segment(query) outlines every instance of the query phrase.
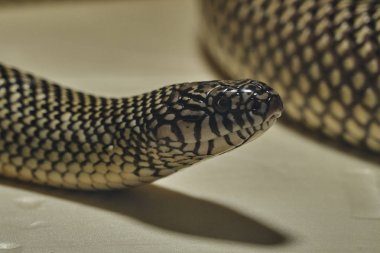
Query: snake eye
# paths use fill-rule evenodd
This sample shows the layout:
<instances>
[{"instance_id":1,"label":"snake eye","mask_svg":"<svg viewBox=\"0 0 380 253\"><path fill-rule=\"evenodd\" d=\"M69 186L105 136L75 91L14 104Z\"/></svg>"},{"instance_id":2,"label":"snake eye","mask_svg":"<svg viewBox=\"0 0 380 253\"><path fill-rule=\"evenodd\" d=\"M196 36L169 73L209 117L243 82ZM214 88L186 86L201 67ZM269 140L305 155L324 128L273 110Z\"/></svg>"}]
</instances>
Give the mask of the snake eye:
<instances>
[{"instance_id":1,"label":"snake eye","mask_svg":"<svg viewBox=\"0 0 380 253\"><path fill-rule=\"evenodd\" d=\"M217 112L218 111L220 113L224 113L230 110L231 106L231 102L230 99L224 96L221 96L216 102L214 106Z\"/></svg>"}]
</instances>

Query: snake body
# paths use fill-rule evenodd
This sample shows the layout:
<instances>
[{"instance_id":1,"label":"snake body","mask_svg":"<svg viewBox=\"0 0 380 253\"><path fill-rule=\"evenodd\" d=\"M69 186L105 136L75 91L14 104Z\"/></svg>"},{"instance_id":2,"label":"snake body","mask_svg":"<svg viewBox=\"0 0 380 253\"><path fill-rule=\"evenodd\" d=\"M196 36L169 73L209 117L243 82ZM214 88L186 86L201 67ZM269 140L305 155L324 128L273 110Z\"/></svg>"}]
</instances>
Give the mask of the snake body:
<instances>
[{"instance_id":1,"label":"snake body","mask_svg":"<svg viewBox=\"0 0 380 253\"><path fill-rule=\"evenodd\" d=\"M285 105L285 115L296 123L334 139L380 155L380 3L376 0L283 0L205 0L201 1L203 22L202 40L211 57L231 78L254 77L268 83L280 93Z\"/></svg>"},{"instance_id":2,"label":"snake body","mask_svg":"<svg viewBox=\"0 0 380 253\"><path fill-rule=\"evenodd\" d=\"M108 98L91 95L69 89L6 65L0 64L0 174L30 182L60 187L80 189L109 189L129 187L151 182L204 159L220 154L237 147L257 137L270 127L280 115L282 110L281 100L275 91L264 84L253 80L196 82L170 85L141 95L124 98Z\"/></svg>"}]
</instances>

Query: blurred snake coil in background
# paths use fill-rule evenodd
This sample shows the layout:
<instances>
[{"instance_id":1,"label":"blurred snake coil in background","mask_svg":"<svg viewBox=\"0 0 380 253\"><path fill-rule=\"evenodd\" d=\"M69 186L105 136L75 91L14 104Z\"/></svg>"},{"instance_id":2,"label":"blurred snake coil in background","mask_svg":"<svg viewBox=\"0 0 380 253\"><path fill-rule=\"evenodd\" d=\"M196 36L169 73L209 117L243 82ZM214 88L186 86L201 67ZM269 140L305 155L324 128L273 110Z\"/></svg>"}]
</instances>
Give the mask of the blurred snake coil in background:
<instances>
[{"instance_id":1,"label":"blurred snake coil in background","mask_svg":"<svg viewBox=\"0 0 380 253\"><path fill-rule=\"evenodd\" d=\"M219 0L205 0L200 2L202 8L203 25L202 40L207 52L216 64L230 77L254 77L269 84L280 93L285 105L285 114L289 120L330 138L360 148L368 153L380 154L380 3L376 0L355 1L339 0L312 0L304 1L292 0L288 1L272 0L241 0L237 1Z\"/></svg>"}]
</instances>

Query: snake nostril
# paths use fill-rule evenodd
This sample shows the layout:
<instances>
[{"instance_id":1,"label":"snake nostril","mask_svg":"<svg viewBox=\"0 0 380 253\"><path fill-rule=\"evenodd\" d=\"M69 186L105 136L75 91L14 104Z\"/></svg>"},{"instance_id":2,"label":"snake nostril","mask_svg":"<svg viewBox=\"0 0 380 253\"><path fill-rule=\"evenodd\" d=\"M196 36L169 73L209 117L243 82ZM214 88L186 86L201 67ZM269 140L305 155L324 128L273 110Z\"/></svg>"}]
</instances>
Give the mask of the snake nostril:
<instances>
[{"instance_id":1,"label":"snake nostril","mask_svg":"<svg viewBox=\"0 0 380 253\"><path fill-rule=\"evenodd\" d=\"M255 111L260 109L261 107L261 102L259 100L255 99L251 99L248 103L247 105L247 109L250 110Z\"/></svg>"},{"instance_id":2,"label":"snake nostril","mask_svg":"<svg viewBox=\"0 0 380 253\"><path fill-rule=\"evenodd\" d=\"M261 104L262 104L259 100L255 100L253 103L252 108L252 110L257 110L261 108Z\"/></svg>"}]
</instances>

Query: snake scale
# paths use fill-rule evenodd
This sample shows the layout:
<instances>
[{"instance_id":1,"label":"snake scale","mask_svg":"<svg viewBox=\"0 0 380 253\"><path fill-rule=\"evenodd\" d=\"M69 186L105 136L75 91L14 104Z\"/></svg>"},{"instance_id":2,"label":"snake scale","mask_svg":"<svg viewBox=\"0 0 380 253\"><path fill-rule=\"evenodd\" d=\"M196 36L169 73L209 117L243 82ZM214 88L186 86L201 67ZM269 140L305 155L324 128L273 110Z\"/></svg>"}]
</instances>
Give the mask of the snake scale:
<instances>
[{"instance_id":1,"label":"snake scale","mask_svg":"<svg viewBox=\"0 0 380 253\"><path fill-rule=\"evenodd\" d=\"M380 77L379 72L380 11L377 1L313 0L236 0L204 0L200 2L202 9L202 42L211 58L234 80L195 82L171 85L137 96L122 98L106 98L75 91L4 64L0 66L0 175L51 186L88 190L122 188L151 182L207 158L224 153L256 138L271 126L281 114L283 101L289 118L325 135L375 153L380 153ZM243 77L259 79L271 84L281 96L266 84Z\"/></svg>"}]
</instances>

